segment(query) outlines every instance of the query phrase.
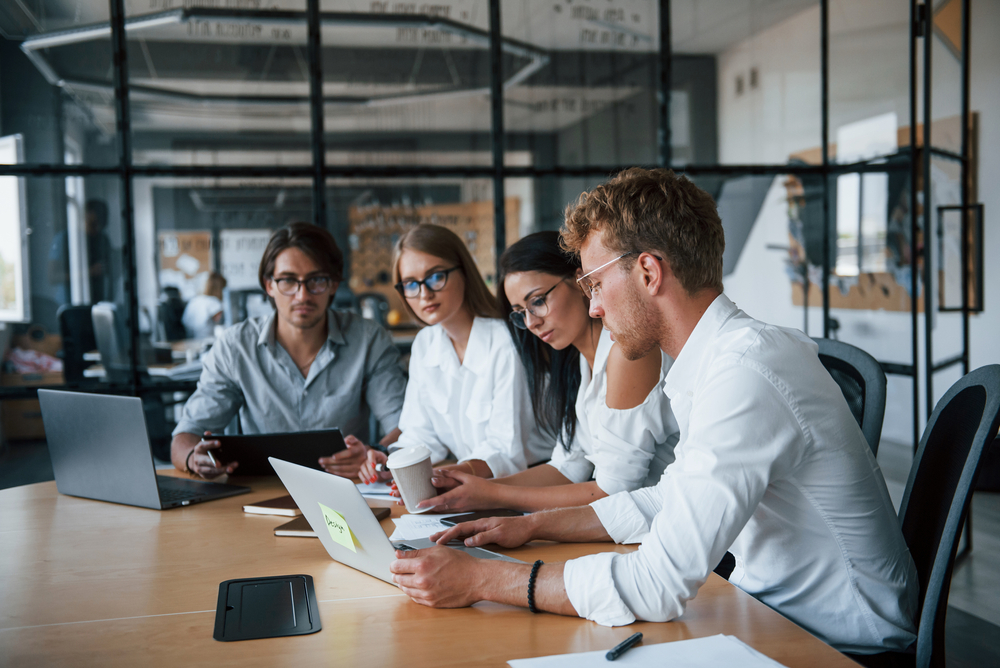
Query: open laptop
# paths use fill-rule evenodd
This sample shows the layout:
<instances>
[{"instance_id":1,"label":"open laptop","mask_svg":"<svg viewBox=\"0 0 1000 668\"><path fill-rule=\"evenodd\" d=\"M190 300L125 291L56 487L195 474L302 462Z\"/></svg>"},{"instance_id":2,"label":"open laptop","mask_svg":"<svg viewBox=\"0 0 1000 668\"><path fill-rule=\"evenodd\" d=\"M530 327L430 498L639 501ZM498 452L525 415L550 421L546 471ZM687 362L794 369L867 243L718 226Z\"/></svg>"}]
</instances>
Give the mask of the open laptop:
<instances>
[{"instance_id":1,"label":"open laptop","mask_svg":"<svg viewBox=\"0 0 1000 668\"><path fill-rule=\"evenodd\" d=\"M389 540L364 498L351 480L273 458L268 459L286 488L332 558L336 561L394 585L388 565L396 558L394 553L396 549L409 550L429 547L435 544L428 539L410 540L394 543ZM322 505L342 516L356 539L354 551L334 540L326 524ZM523 563L519 560L480 548L472 548L462 545L454 547L477 558Z\"/></svg>"},{"instance_id":2,"label":"open laptop","mask_svg":"<svg viewBox=\"0 0 1000 668\"><path fill-rule=\"evenodd\" d=\"M247 487L156 475L148 437L142 403L140 398L40 389L38 393L47 442L58 491L63 494L155 509L166 509L250 492Z\"/></svg>"}]
</instances>

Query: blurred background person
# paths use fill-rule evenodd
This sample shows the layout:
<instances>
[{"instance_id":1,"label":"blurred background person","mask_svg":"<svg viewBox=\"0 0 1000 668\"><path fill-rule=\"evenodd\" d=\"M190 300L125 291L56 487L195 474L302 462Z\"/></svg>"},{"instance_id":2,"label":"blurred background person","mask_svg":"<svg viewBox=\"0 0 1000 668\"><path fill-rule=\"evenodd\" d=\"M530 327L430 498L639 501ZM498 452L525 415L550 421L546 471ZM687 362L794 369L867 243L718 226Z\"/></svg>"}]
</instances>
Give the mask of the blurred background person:
<instances>
[{"instance_id":1,"label":"blurred background person","mask_svg":"<svg viewBox=\"0 0 1000 668\"><path fill-rule=\"evenodd\" d=\"M216 272L210 272L206 280L201 294L197 295L190 300L185 307L182 318L186 337L190 339L199 339L213 337L215 326L222 323L223 315L222 295L227 282L223 276Z\"/></svg>"},{"instance_id":2,"label":"blurred background person","mask_svg":"<svg viewBox=\"0 0 1000 668\"><path fill-rule=\"evenodd\" d=\"M105 231L108 221L108 206L103 200L91 199L84 204L84 225L86 240L87 275L89 279L89 303L113 300L113 249ZM70 264L68 230L63 230L54 237L49 253L49 281L54 289L54 298L59 305L70 302L69 268Z\"/></svg>"}]
</instances>

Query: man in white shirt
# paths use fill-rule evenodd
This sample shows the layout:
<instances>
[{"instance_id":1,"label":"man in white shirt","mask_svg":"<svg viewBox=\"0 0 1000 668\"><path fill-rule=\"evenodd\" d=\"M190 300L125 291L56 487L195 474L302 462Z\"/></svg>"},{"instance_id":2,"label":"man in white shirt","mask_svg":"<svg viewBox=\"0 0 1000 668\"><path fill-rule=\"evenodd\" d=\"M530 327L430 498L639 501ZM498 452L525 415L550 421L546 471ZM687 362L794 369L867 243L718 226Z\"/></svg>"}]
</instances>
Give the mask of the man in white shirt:
<instances>
[{"instance_id":1,"label":"man in white shirt","mask_svg":"<svg viewBox=\"0 0 1000 668\"><path fill-rule=\"evenodd\" d=\"M536 609L588 618L604 625L624 625L636 620L667 621L678 617L728 549L737 559L730 581L840 650L866 654L907 648L914 640L918 590L917 575L876 462L837 385L819 363L815 344L798 331L774 327L748 317L721 293L723 230L711 196L671 171L631 169L585 195L568 211L562 239L568 250L581 254L584 287L592 294L591 314L602 318L627 357L645 354L657 345L675 360L662 385L681 429L675 457L657 486L616 494L584 507L462 524L436 538L442 543L463 535L468 545L498 544L509 548L532 540L641 542L639 550L628 554L605 553L538 568L533 596ZM404 592L425 606L452 607L488 600L527 606L530 566L473 560L453 550L437 547L412 553L400 553L391 568Z\"/></svg>"}]
</instances>

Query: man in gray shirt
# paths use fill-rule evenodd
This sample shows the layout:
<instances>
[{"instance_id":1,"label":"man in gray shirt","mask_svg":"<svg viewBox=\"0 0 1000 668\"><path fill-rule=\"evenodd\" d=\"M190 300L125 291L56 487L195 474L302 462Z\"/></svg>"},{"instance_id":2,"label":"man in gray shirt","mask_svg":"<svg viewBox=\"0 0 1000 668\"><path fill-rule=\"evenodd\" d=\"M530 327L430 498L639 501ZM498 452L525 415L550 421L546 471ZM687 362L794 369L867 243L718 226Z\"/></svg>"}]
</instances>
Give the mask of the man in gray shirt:
<instances>
[{"instance_id":1,"label":"man in gray shirt","mask_svg":"<svg viewBox=\"0 0 1000 668\"><path fill-rule=\"evenodd\" d=\"M221 431L238 412L243 433L293 432L338 427L346 434L347 449L318 461L327 472L353 478L366 457L367 446L353 434L367 432L367 411L373 412L386 435L381 444L393 443L399 435L398 425L406 384L399 361L399 354L387 333L379 325L348 312L333 311L329 307L342 275L343 258L328 230L306 223L293 223L272 234L259 266L259 280L276 310L268 317L249 319L223 332L206 356L198 388L185 405L184 414L173 433L171 455L175 468L209 478L237 470L238 461L218 467L208 451L220 445L210 434Z\"/></svg>"}]
</instances>

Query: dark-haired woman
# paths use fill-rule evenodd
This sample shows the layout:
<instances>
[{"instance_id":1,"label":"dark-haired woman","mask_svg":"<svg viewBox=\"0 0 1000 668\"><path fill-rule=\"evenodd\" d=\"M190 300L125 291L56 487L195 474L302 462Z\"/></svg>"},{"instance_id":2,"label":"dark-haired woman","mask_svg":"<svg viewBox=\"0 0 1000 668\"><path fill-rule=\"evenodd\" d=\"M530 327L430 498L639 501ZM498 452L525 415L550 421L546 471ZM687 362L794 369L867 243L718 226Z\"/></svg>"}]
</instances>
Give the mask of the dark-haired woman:
<instances>
[{"instance_id":1,"label":"dark-haired woman","mask_svg":"<svg viewBox=\"0 0 1000 668\"><path fill-rule=\"evenodd\" d=\"M679 431L667 398L659 386L672 361L658 350L638 360L625 359L599 320L589 317L589 301L575 281L580 275L579 261L561 251L557 232L542 232L527 236L507 249L501 258L500 306L508 315L511 330L527 373L534 412L540 425L560 437L549 463L499 480L485 482L457 471L441 474L462 484L425 503L441 510L468 510L500 507L526 511L584 505L608 495L656 484L672 458Z\"/></svg>"},{"instance_id":2,"label":"dark-haired woman","mask_svg":"<svg viewBox=\"0 0 1000 668\"><path fill-rule=\"evenodd\" d=\"M430 449L433 463L455 458L459 463L437 470L434 486L447 489L457 483L443 475L448 469L462 471L471 476L490 478L510 475L549 458L553 439L544 437L536 427L524 373L494 299L462 240L448 228L425 224L410 229L397 243L393 265L394 280L409 312L428 326L418 333L411 351L408 383L399 425L402 434L393 447L404 448L421 444ZM366 483L378 478L374 467L386 460L385 454L373 449L358 474Z\"/></svg>"}]
</instances>

